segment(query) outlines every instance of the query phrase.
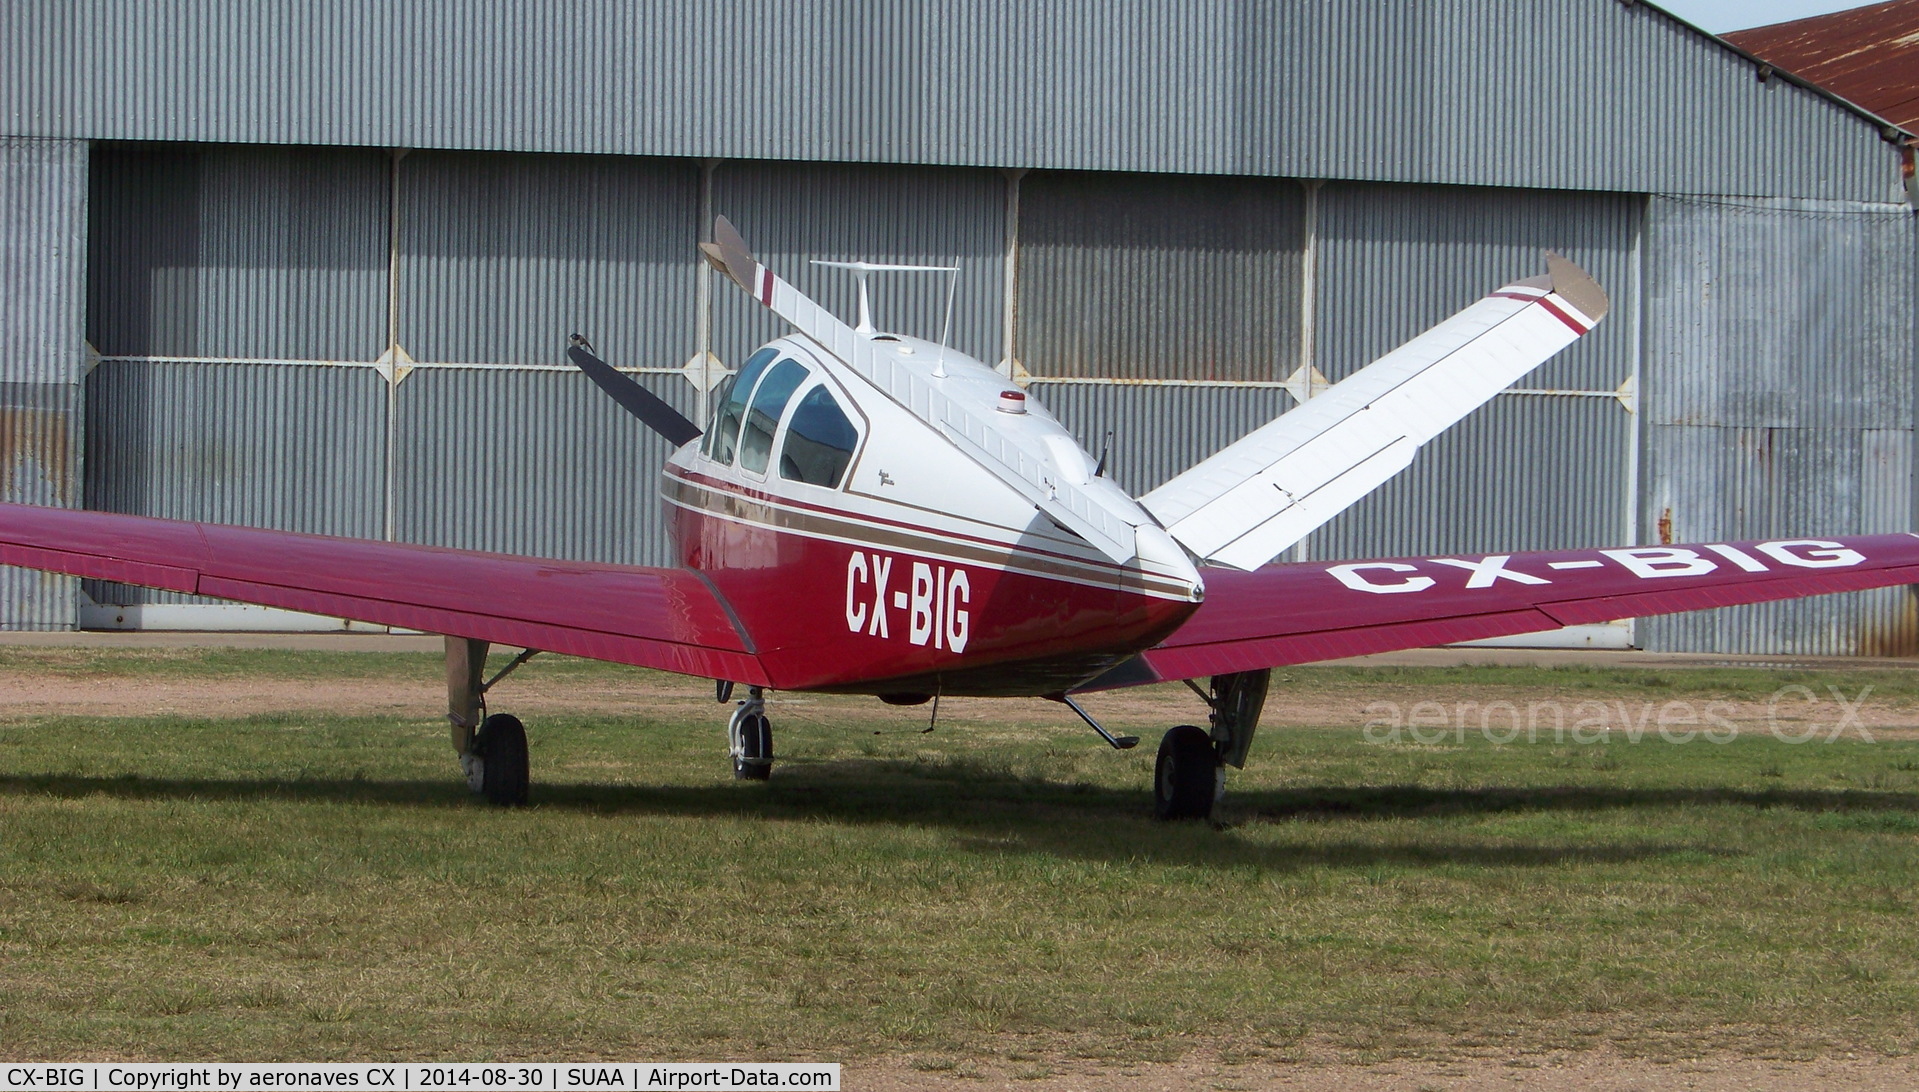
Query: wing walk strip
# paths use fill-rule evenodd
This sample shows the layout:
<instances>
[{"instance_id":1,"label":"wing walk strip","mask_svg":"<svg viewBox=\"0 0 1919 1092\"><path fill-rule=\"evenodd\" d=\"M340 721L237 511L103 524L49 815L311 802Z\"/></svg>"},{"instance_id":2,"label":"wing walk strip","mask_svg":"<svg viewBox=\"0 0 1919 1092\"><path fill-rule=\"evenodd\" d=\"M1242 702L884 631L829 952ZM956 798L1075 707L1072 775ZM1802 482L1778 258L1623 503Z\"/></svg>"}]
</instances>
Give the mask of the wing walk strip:
<instances>
[{"instance_id":1,"label":"wing walk strip","mask_svg":"<svg viewBox=\"0 0 1919 1092\"><path fill-rule=\"evenodd\" d=\"M1189 599L1184 583L1141 575L1139 571L1092 561L1080 562L1058 555L1040 555L1011 543L998 543L914 529L845 512L821 513L774 503L671 475L663 481L662 497L675 507L731 522L848 545L877 545L903 552L1088 586L1136 592L1182 601Z\"/></svg>"}]
</instances>

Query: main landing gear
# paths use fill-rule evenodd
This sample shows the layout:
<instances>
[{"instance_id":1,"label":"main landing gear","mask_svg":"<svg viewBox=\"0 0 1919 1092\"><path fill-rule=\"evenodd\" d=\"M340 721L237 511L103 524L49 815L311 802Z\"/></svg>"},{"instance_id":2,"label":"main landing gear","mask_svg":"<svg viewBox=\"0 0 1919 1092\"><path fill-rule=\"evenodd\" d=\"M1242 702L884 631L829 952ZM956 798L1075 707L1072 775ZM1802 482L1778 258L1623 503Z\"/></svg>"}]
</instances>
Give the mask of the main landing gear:
<instances>
[{"instance_id":1,"label":"main landing gear","mask_svg":"<svg viewBox=\"0 0 1919 1092\"><path fill-rule=\"evenodd\" d=\"M1224 767L1243 768L1256 729L1270 681L1271 669L1212 676L1205 690L1189 679L1187 683L1209 706L1210 731L1189 724L1171 728L1162 739L1155 767L1155 813L1160 819L1210 819L1214 806L1224 791Z\"/></svg>"},{"instance_id":2,"label":"main landing gear","mask_svg":"<svg viewBox=\"0 0 1919 1092\"><path fill-rule=\"evenodd\" d=\"M728 739L735 780L769 780L774 757L770 722L765 715L764 689L758 686L750 686L747 699L738 702L728 724ZM733 683L721 680L716 685L717 700L723 703L731 698Z\"/></svg>"},{"instance_id":3,"label":"main landing gear","mask_svg":"<svg viewBox=\"0 0 1919 1092\"><path fill-rule=\"evenodd\" d=\"M1224 766L1211 738L1205 730L1193 725L1181 725L1168 730L1162 738L1155 765L1154 786L1155 815L1162 820L1207 819L1224 790Z\"/></svg>"},{"instance_id":4,"label":"main landing gear","mask_svg":"<svg viewBox=\"0 0 1919 1092\"><path fill-rule=\"evenodd\" d=\"M1165 820L1210 818L1214 806L1223 793L1225 765L1243 768L1263 706L1271 674L1270 669L1213 676L1207 690L1188 679L1187 683L1210 707L1210 730L1191 725L1175 726L1162 737L1155 765L1154 785L1155 815ZM1066 694L1055 696L1090 725L1116 750L1129 750L1140 741L1134 736L1115 737Z\"/></svg>"},{"instance_id":5,"label":"main landing gear","mask_svg":"<svg viewBox=\"0 0 1919 1092\"><path fill-rule=\"evenodd\" d=\"M491 679L484 678L489 642L448 636L445 640L448 694L452 741L470 789L496 806L519 806L527 803L530 781L530 765L525 726L515 717L505 713L486 715L485 693L508 674L538 654L538 650L524 650Z\"/></svg>"}]
</instances>

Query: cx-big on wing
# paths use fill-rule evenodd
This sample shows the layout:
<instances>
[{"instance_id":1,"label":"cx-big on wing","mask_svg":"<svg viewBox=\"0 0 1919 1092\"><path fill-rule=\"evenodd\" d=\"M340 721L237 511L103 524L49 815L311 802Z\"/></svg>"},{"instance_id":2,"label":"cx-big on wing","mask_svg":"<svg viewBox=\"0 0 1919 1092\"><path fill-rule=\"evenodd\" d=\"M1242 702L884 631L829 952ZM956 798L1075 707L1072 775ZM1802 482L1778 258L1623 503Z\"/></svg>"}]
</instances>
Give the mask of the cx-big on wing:
<instances>
[{"instance_id":1,"label":"cx-big on wing","mask_svg":"<svg viewBox=\"0 0 1919 1092\"><path fill-rule=\"evenodd\" d=\"M723 218L704 250L710 262L796 329L772 354L804 369L758 423L767 456L757 479L719 443L575 339L568 355L595 384L678 448L665 488L703 473L723 500L697 522L704 533L764 540L739 566L681 544L699 566L658 568L561 561L114 514L0 504L0 563L445 634L452 739L473 789L502 804L527 798L525 729L511 715L487 712L486 650L493 644L543 650L667 670L749 688L727 727L736 777L765 778L773 759L764 688L830 688L913 702L938 693L1040 693L1072 705L1077 691L1187 679L1207 705L1209 725L1169 730L1156 761L1155 812L1169 818L1210 815L1228 765L1244 765L1273 666L1547 629L1569 624L1919 582L1919 539L1908 534L1273 565L1279 554L1408 465L1419 447L1604 319L1607 298L1577 266L1549 255L1547 276L1511 283L1141 498L1128 498L1048 414L987 366L940 345L849 327L757 262ZM920 458L896 465L935 487L892 500L858 482L892 475L866 462L881 421ZM720 400L749 409L774 368L758 369L755 391Z\"/></svg>"}]
</instances>

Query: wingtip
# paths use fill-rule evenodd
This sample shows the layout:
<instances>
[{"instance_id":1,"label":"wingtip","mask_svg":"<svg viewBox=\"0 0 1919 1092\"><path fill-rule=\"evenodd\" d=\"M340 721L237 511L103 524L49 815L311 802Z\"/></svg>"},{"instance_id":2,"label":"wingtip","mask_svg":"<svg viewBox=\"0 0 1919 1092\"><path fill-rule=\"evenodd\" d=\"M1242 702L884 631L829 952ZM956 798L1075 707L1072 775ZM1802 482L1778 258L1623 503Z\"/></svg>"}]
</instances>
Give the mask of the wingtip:
<instances>
[{"instance_id":1,"label":"wingtip","mask_svg":"<svg viewBox=\"0 0 1919 1092\"><path fill-rule=\"evenodd\" d=\"M1580 267L1556 252L1547 250L1546 257L1553 292L1577 308L1596 323L1609 312L1610 303L1608 296L1595 280Z\"/></svg>"}]
</instances>

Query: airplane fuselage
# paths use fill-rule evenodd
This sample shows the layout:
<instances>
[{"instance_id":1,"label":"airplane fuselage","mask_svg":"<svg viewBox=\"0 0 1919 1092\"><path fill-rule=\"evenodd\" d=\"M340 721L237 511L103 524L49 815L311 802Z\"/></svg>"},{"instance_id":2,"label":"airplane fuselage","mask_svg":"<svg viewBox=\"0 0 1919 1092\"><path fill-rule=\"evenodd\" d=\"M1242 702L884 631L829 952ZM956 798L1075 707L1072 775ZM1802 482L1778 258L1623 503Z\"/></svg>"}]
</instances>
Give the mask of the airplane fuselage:
<instances>
[{"instance_id":1,"label":"airplane fuselage","mask_svg":"<svg viewBox=\"0 0 1919 1092\"><path fill-rule=\"evenodd\" d=\"M716 409L707 436L676 451L665 470L661 492L681 564L703 574L730 606L758 653L809 689L885 694L1052 694L1067 690L1164 638L1192 614L1204 593L1200 575L1183 552L1144 517L1136 556L1121 564L1058 524L967 456L934 426L872 388L802 337L775 340L741 367L735 381L715 392ZM1138 511L1061 425L1006 378L969 357L928 343L882 335L874 339L934 375L943 394L995 406L995 426L1025 431L1049 456L1048 472L1099 492L1100 502Z\"/></svg>"}]
</instances>

